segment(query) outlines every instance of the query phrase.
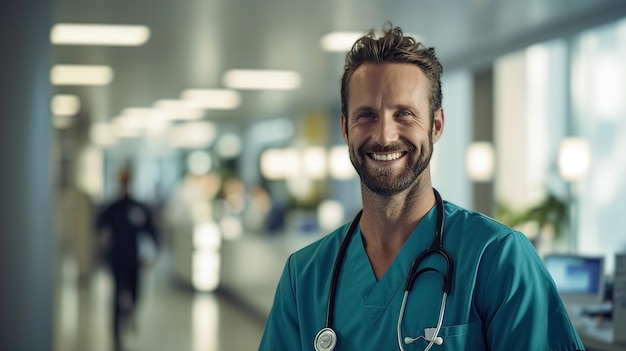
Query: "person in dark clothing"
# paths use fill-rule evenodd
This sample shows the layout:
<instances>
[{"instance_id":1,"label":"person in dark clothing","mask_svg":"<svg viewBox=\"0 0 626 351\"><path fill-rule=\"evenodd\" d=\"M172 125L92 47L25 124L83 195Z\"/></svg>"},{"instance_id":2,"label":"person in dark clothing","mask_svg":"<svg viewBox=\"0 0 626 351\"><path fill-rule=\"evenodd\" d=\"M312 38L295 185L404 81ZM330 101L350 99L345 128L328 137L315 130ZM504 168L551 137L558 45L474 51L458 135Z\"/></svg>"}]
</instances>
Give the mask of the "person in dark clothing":
<instances>
[{"instance_id":1,"label":"person in dark clothing","mask_svg":"<svg viewBox=\"0 0 626 351\"><path fill-rule=\"evenodd\" d=\"M139 253L142 236L146 236L153 240L154 248L158 247L157 231L154 225L150 211L146 205L132 198L129 193L129 184L131 177L129 169L123 169L119 175L120 197L104 208L97 217L98 234L106 235L107 248L106 257L114 279L113 322L113 333L116 351L123 348L121 334L124 322L129 322L137 304L139 295L141 259Z\"/></svg>"}]
</instances>

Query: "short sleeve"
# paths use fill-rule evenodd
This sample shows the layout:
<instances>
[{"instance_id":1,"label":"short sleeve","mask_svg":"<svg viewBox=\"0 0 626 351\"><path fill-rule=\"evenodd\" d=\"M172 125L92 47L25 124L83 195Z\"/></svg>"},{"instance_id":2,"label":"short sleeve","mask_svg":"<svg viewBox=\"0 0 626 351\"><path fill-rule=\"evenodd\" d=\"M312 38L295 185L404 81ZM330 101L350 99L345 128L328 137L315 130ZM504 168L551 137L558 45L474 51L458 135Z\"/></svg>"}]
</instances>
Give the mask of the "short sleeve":
<instances>
[{"instance_id":1,"label":"short sleeve","mask_svg":"<svg viewBox=\"0 0 626 351\"><path fill-rule=\"evenodd\" d=\"M291 256L285 266L276 291L273 305L266 323L265 330L260 344L259 351L292 350L301 350L300 341L300 334L298 320L296 300L292 285L291 268Z\"/></svg>"},{"instance_id":2,"label":"short sleeve","mask_svg":"<svg viewBox=\"0 0 626 351\"><path fill-rule=\"evenodd\" d=\"M485 334L490 350L505 350L509 351L522 350L584 350L582 343L569 318L561 301L553 281L531 243L524 235L518 232L513 232L493 242L485 250L479 270L476 299L478 310L485 323Z\"/></svg>"}]
</instances>

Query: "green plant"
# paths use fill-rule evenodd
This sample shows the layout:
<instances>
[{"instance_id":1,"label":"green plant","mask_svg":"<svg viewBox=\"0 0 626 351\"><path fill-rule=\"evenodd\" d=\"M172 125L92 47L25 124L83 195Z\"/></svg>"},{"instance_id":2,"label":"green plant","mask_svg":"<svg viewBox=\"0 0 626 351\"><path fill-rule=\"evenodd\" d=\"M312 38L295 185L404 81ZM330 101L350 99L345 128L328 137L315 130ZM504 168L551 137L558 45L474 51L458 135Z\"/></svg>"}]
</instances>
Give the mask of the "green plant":
<instances>
[{"instance_id":1,"label":"green plant","mask_svg":"<svg viewBox=\"0 0 626 351\"><path fill-rule=\"evenodd\" d=\"M553 228L555 239L561 239L569 227L569 216L570 202L561 199L552 193L549 193L539 204L521 212L515 212L505 205L499 202L496 208L496 215L499 221L513 228L534 222L541 231L544 227L549 225Z\"/></svg>"}]
</instances>

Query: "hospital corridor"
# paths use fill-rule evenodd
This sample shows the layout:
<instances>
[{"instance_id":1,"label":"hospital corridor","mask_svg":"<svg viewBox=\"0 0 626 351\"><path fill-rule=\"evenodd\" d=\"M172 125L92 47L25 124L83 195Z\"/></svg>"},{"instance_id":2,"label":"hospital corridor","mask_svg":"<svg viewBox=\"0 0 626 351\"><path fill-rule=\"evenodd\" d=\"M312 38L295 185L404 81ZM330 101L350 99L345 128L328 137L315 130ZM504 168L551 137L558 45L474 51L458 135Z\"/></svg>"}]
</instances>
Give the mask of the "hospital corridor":
<instances>
[{"instance_id":1,"label":"hospital corridor","mask_svg":"<svg viewBox=\"0 0 626 351\"><path fill-rule=\"evenodd\" d=\"M496 349L514 339L559 350L626 351L626 111L626 0L458 0L436 1L378 0L172 0L1 0L0 17L0 351L263 351L351 349L417 350Z\"/></svg>"}]
</instances>

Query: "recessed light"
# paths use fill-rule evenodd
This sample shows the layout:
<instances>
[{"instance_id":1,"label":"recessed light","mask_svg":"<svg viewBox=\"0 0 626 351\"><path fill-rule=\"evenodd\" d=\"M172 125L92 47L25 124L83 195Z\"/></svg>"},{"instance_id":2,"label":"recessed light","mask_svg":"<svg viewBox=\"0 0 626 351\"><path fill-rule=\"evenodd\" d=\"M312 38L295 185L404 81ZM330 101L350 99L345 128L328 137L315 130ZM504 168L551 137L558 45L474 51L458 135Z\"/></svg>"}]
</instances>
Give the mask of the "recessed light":
<instances>
[{"instance_id":1,"label":"recessed light","mask_svg":"<svg viewBox=\"0 0 626 351\"><path fill-rule=\"evenodd\" d=\"M184 100L168 99L161 99L153 103L153 108L160 111L166 115L171 120L193 120L202 119L205 112L201 108L190 102Z\"/></svg>"},{"instance_id":2,"label":"recessed light","mask_svg":"<svg viewBox=\"0 0 626 351\"><path fill-rule=\"evenodd\" d=\"M181 99L189 102L203 109L216 110L228 110L238 108L241 102L240 93L234 90L224 89L186 89L181 94Z\"/></svg>"},{"instance_id":3,"label":"recessed light","mask_svg":"<svg viewBox=\"0 0 626 351\"><path fill-rule=\"evenodd\" d=\"M366 32L350 31L336 31L324 35L320 40L320 45L323 50L331 52L349 52L356 41L367 34ZM421 39L418 35L411 33L404 33L404 37L413 37L418 43ZM384 33L375 33L376 37L380 38Z\"/></svg>"},{"instance_id":4,"label":"recessed light","mask_svg":"<svg viewBox=\"0 0 626 351\"><path fill-rule=\"evenodd\" d=\"M365 34L362 32L334 32L327 34L321 38L320 43L323 50L333 52L345 52L349 51L355 42L357 40Z\"/></svg>"},{"instance_id":5,"label":"recessed light","mask_svg":"<svg viewBox=\"0 0 626 351\"><path fill-rule=\"evenodd\" d=\"M100 24L82 24L60 23L53 26L50 35L51 43L58 45L92 45L115 46L140 46L147 42L150 36L150 31L148 27L140 25L122 25Z\"/></svg>"},{"instance_id":6,"label":"recessed light","mask_svg":"<svg viewBox=\"0 0 626 351\"><path fill-rule=\"evenodd\" d=\"M224 85L230 88L235 89L266 90L292 90L297 89L300 85L300 74L294 71L284 70L263 70L241 69L234 69L226 72L223 77Z\"/></svg>"},{"instance_id":7,"label":"recessed light","mask_svg":"<svg viewBox=\"0 0 626 351\"><path fill-rule=\"evenodd\" d=\"M113 80L113 71L111 67L102 65L65 65L61 64L53 66L50 75L51 82L55 85L107 85Z\"/></svg>"}]
</instances>

